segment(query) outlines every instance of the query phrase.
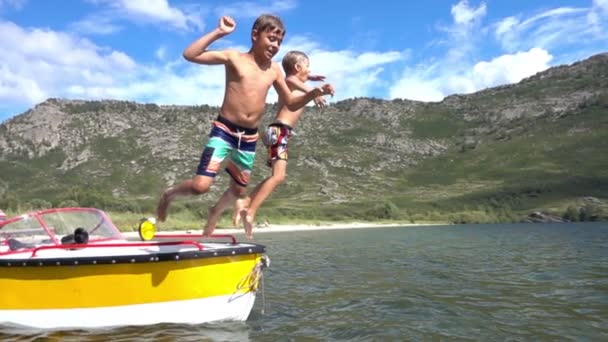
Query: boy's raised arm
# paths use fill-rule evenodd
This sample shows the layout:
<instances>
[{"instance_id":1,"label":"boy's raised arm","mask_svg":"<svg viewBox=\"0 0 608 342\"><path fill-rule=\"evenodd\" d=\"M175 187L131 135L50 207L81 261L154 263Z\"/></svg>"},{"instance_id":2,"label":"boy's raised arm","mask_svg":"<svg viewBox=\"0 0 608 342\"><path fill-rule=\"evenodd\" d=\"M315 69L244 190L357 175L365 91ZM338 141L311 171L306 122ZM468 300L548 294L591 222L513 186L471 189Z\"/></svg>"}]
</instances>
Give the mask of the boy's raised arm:
<instances>
[{"instance_id":1,"label":"boy's raised arm","mask_svg":"<svg viewBox=\"0 0 608 342\"><path fill-rule=\"evenodd\" d=\"M229 53L226 51L211 51L207 50L208 46L216 40L225 36L233 32L236 27L236 23L233 18L224 15L219 21L217 28L201 37L189 45L183 52L183 57L188 61L200 64L223 64L228 61Z\"/></svg>"}]
</instances>

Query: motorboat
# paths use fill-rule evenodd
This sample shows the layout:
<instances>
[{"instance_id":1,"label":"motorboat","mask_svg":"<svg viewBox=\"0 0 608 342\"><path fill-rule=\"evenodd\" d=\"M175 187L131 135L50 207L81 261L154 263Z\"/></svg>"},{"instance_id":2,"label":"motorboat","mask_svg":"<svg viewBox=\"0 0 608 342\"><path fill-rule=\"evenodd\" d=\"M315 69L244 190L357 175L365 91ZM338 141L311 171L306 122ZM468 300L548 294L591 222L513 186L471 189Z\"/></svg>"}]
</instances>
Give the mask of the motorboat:
<instances>
[{"instance_id":1,"label":"motorboat","mask_svg":"<svg viewBox=\"0 0 608 342\"><path fill-rule=\"evenodd\" d=\"M138 229L139 239L128 239L114 224L104 210L77 207L40 210L0 221L0 322L38 328L89 328L166 323L194 324L230 320L244 321L249 316L262 281L263 271L270 263L263 244L237 242L233 235L216 235L157 233L153 219L142 219Z\"/></svg>"}]
</instances>

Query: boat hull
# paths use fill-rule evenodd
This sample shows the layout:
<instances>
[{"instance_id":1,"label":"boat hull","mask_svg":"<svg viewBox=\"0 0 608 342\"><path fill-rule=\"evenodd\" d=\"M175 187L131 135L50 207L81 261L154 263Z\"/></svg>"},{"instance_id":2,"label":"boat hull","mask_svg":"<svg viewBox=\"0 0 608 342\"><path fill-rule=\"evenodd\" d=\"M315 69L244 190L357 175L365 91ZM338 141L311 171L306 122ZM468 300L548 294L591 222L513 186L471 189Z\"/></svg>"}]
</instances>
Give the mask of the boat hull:
<instances>
[{"instance_id":1,"label":"boat hull","mask_svg":"<svg viewBox=\"0 0 608 342\"><path fill-rule=\"evenodd\" d=\"M195 324L223 320L246 320L253 306L258 282L261 275L260 265L264 254L252 253L238 255L188 258L160 261L152 257L149 262L128 262L130 257L121 257L121 263L90 264L95 260L81 258L78 265L67 265L73 260L63 260L55 264L41 262L39 267L30 261L26 266L17 264L2 268L3 275L0 279L0 321L38 328L99 327L164 323L188 323Z\"/></svg>"},{"instance_id":2,"label":"boat hull","mask_svg":"<svg viewBox=\"0 0 608 342\"><path fill-rule=\"evenodd\" d=\"M253 307L255 299L255 292L248 292L235 295L216 296L196 299L155 303L92 308L52 309L24 310L0 310L0 322L6 322L23 326L45 329L88 328L97 328L117 326L123 326L146 325L162 323L197 324L226 320L237 321L245 321L249 315Z\"/></svg>"}]
</instances>

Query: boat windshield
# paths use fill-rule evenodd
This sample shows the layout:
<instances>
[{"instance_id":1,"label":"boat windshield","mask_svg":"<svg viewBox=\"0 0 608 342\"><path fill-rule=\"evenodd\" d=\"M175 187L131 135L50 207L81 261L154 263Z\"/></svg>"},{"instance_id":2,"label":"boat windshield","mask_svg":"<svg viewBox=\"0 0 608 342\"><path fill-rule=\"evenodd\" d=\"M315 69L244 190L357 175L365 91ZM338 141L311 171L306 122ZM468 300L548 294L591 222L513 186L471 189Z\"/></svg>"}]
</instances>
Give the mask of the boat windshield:
<instances>
[{"instance_id":1,"label":"boat windshield","mask_svg":"<svg viewBox=\"0 0 608 342\"><path fill-rule=\"evenodd\" d=\"M120 239L121 235L117 228L113 225L109 218L103 211L91 208L61 208L59 209L49 209L20 216L0 223L0 237L7 243L21 248L31 248L41 245L75 243L83 243L113 239Z\"/></svg>"}]
</instances>

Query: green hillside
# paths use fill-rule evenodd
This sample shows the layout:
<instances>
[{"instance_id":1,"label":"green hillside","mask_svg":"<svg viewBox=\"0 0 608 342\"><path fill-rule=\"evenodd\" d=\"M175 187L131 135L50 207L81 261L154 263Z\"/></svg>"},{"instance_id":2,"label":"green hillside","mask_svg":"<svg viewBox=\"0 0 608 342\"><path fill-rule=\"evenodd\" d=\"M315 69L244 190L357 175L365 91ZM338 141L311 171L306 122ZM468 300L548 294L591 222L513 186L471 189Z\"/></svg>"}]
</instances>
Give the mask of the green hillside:
<instances>
[{"instance_id":1,"label":"green hillside","mask_svg":"<svg viewBox=\"0 0 608 342\"><path fill-rule=\"evenodd\" d=\"M291 142L287 182L265 204L258 216L273 222L353 220L416 222L517 222L541 216L540 220L607 220L608 211L608 54L601 54L575 64L553 68L524 80L518 84L493 88L469 95L454 95L436 103L358 98L338 102L325 109L307 108ZM152 214L159 195L165 187L192 176L213 119L217 116L218 108L203 106L160 106L121 101L86 101L50 99L0 125L0 207L12 212L48 206L76 205L93 206L117 212L129 212L135 217ZM185 218L204 219L208 207L227 188L228 176L222 173L207 196L176 201L170 212ZM253 179L254 184L260 181L270 172L265 165L265 152L260 144ZM271 121L276 108L269 104L263 123Z\"/></svg>"}]
</instances>

